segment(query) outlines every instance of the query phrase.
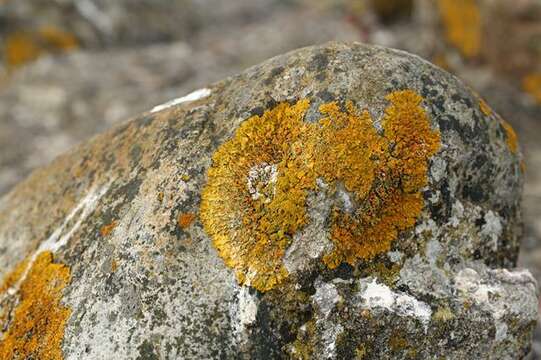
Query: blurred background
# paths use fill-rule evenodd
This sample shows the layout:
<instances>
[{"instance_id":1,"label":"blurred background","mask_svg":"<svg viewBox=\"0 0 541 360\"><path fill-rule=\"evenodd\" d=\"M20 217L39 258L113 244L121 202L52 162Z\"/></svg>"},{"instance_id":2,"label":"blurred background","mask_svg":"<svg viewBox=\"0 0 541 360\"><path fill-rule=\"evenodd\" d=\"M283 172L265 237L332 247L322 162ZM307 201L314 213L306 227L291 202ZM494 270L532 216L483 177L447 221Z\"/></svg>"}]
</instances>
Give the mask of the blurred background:
<instances>
[{"instance_id":1,"label":"blurred background","mask_svg":"<svg viewBox=\"0 0 541 360\"><path fill-rule=\"evenodd\" d=\"M360 41L403 49L421 56L457 75L476 91L515 128L520 138L526 169L526 181L524 193L524 234L520 265L529 268L541 281L541 0L176 0L0 0L0 196L8 191L34 168L46 164L61 152L118 122L269 58L292 49L331 40ZM533 357L541 359L541 331L537 331Z\"/></svg>"}]
</instances>

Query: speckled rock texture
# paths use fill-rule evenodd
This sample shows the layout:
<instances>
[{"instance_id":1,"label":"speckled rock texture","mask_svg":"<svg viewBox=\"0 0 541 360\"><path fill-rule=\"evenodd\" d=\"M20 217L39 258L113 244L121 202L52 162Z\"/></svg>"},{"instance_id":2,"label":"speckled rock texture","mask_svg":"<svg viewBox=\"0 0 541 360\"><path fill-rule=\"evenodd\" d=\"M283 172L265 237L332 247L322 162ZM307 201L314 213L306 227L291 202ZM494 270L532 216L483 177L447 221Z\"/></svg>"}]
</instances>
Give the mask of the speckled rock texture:
<instances>
[{"instance_id":1,"label":"speckled rock texture","mask_svg":"<svg viewBox=\"0 0 541 360\"><path fill-rule=\"evenodd\" d=\"M0 332L0 358L98 359L103 358L164 359L240 358L349 359L415 358L420 359L513 359L527 356L537 316L536 283L527 270L515 270L520 236L521 155L512 128L483 101L457 79L418 57L400 51L352 43L330 43L293 51L145 113L77 147L31 175L0 200Z\"/></svg>"}]
</instances>

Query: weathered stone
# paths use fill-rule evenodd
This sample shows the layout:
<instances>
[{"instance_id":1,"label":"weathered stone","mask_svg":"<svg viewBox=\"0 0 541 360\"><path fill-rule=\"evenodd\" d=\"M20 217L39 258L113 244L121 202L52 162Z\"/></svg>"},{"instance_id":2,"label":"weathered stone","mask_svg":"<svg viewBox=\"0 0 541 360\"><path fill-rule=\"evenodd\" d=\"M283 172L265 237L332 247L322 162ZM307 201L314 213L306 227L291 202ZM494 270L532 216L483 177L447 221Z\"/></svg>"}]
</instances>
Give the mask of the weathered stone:
<instances>
[{"instance_id":1,"label":"weathered stone","mask_svg":"<svg viewBox=\"0 0 541 360\"><path fill-rule=\"evenodd\" d=\"M526 270L515 271L520 232L521 157L512 128L457 79L417 57L399 51L356 44L333 43L294 51L152 110L85 143L36 172L0 200L0 257L2 276L0 321L3 329L0 353L34 357L99 358L114 355L120 358L422 358L517 358L527 354L537 314L536 283Z\"/></svg>"}]
</instances>

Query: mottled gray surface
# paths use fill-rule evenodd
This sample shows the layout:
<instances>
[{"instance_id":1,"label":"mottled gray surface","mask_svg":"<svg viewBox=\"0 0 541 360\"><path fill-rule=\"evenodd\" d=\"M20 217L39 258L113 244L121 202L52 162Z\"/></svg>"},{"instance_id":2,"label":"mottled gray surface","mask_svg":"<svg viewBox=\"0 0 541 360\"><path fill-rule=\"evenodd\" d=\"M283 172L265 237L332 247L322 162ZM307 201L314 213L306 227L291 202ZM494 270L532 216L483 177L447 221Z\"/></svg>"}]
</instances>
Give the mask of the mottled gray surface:
<instances>
[{"instance_id":1,"label":"mottled gray surface","mask_svg":"<svg viewBox=\"0 0 541 360\"><path fill-rule=\"evenodd\" d=\"M354 358L374 359L398 357L425 358L518 358L527 353L537 315L535 282L526 270L512 270L517 260L520 217L519 205L522 177L519 167L520 155L510 152L505 131L496 115L486 116L479 110L479 100L460 81L419 58L402 52L357 44L332 44L302 49L251 68L240 74L210 86L210 96L152 113L146 113L95 138L64 155L32 175L0 200L0 259L2 276L29 254L53 249L56 261L69 265L72 277L62 301L72 309L62 346L66 358L89 359L107 357L113 350L118 358L297 358ZM424 190L425 206L414 228L401 234L388 253L353 267L345 264L330 271L317 258L296 268L283 284L265 293L239 286L232 271L222 263L198 219L189 227L179 227L176 218L182 213L197 213L211 155L248 117L279 102L309 98L313 103L351 100L358 109L368 109L378 126L389 91L411 89L422 95L432 127L441 131L442 148L431 160L428 187ZM310 228L329 215L324 206L310 206ZM114 221L116 225L109 234L99 230Z\"/></svg>"}]
</instances>

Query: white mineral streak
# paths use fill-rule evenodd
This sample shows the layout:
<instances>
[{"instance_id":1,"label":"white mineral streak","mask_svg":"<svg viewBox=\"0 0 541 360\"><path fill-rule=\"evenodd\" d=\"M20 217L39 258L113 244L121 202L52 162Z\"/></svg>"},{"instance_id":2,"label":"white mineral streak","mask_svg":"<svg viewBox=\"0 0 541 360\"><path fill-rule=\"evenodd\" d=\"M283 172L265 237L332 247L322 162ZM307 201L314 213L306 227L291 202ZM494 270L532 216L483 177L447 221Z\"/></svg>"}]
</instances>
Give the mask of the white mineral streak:
<instances>
[{"instance_id":1,"label":"white mineral streak","mask_svg":"<svg viewBox=\"0 0 541 360\"><path fill-rule=\"evenodd\" d=\"M101 187L92 187L85 197L76 205L66 217L62 223L46 240L42 242L38 248L32 255L26 266L22 275L16 283L6 291L6 295L12 295L17 293L22 283L26 278L30 269L41 252L50 251L54 253L67 244L72 235L77 231L84 220L94 211L99 200L108 190L111 183L110 182ZM78 214L79 215L76 222L66 231L66 228ZM0 302L4 299L1 297Z\"/></svg>"},{"instance_id":2,"label":"white mineral streak","mask_svg":"<svg viewBox=\"0 0 541 360\"><path fill-rule=\"evenodd\" d=\"M377 283L376 279L368 278L360 279L361 290L360 295L362 300L361 308L371 309L382 308L402 316L418 318L423 325L426 333L432 313L430 306L425 303L420 301L409 295L394 292L386 285Z\"/></svg>"},{"instance_id":3,"label":"white mineral streak","mask_svg":"<svg viewBox=\"0 0 541 360\"><path fill-rule=\"evenodd\" d=\"M66 245L71 237L78 229L82 223L95 209L99 199L108 191L111 182L99 188L93 187L88 193L67 216L62 224L52 233L50 237L41 243L36 253L37 254L43 251L48 251L55 252L60 248ZM74 225L66 232L64 231L66 227L77 214L80 214Z\"/></svg>"},{"instance_id":4,"label":"white mineral streak","mask_svg":"<svg viewBox=\"0 0 541 360\"><path fill-rule=\"evenodd\" d=\"M199 100L207 97L211 94L211 90L207 88L203 88L194 91L183 97L174 99L160 105L155 106L150 112L153 113L158 112L176 105L187 102L191 102Z\"/></svg>"}]
</instances>

